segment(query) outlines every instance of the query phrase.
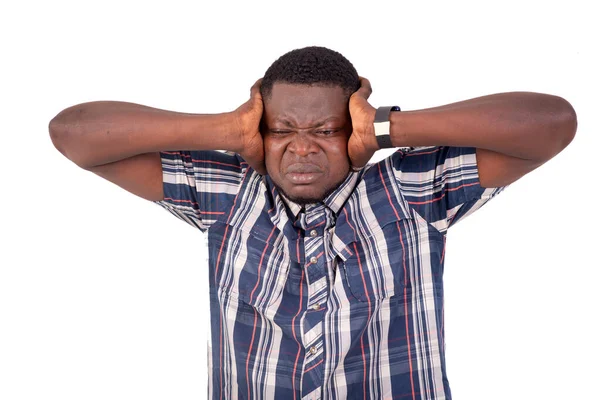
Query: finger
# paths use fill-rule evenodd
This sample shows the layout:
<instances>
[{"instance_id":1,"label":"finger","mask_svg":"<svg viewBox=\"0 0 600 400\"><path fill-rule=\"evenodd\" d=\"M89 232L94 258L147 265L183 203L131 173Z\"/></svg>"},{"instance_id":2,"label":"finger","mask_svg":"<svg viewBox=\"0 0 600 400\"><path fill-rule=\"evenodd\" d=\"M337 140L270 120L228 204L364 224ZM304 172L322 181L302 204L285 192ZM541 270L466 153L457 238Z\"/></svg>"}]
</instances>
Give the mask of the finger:
<instances>
[{"instance_id":1,"label":"finger","mask_svg":"<svg viewBox=\"0 0 600 400\"><path fill-rule=\"evenodd\" d=\"M358 95L366 99L368 99L372 92L372 87L369 80L368 79L363 77L359 77L361 85L358 91L357 92Z\"/></svg>"},{"instance_id":2,"label":"finger","mask_svg":"<svg viewBox=\"0 0 600 400\"><path fill-rule=\"evenodd\" d=\"M260 89L262 82L263 78L260 78L255 82L251 88L251 97L258 96L256 95L260 96Z\"/></svg>"}]
</instances>

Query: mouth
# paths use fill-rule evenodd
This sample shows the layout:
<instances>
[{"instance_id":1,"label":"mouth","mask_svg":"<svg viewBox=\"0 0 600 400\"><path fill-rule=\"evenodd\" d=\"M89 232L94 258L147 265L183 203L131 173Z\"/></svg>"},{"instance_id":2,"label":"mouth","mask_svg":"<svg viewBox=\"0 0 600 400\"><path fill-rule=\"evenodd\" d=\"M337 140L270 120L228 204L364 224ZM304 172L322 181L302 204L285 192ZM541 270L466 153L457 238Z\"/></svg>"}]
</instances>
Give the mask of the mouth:
<instances>
[{"instance_id":1,"label":"mouth","mask_svg":"<svg viewBox=\"0 0 600 400\"><path fill-rule=\"evenodd\" d=\"M299 185L304 185L309 184L317 180L322 173L321 169L315 164L303 163L295 163L288 167L285 176L293 183Z\"/></svg>"}]
</instances>

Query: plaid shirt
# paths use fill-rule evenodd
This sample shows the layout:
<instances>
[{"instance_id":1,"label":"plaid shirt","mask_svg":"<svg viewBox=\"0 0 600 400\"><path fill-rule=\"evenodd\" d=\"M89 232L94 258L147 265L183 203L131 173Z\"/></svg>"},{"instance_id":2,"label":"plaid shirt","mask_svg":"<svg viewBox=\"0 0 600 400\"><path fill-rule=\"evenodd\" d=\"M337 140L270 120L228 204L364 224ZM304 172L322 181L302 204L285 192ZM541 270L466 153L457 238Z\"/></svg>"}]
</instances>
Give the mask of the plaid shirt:
<instances>
[{"instance_id":1,"label":"plaid shirt","mask_svg":"<svg viewBox=\"0 0 600 400\"><path fill-rule=\"evenodd\" d=\"M209 347L209 399L451 399L444 358L443 290L442 278L446 232L448 228L480 207L503 189L480 187L474 147L421 147L408 152L398 151L386 159L350 174L338 188L321 203L302 207L285 199L278 191L270 177L257 174L239 155L214 151L194 151L162 152L164 200L156 202L179 218L207 234L209 261L211 332Z\"/></svg>"}]
</instances>

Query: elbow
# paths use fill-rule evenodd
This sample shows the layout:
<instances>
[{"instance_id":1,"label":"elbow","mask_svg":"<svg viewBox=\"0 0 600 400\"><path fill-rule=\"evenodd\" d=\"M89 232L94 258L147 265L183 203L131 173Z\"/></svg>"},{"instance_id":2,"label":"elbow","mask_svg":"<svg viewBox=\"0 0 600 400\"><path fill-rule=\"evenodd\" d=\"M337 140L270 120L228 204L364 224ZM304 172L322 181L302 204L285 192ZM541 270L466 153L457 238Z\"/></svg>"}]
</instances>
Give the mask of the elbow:
<instances>
[{"instance_id":1,"label":"elbow","mask_svg":"<svg viewBox=\"0 0 600 400\"><path fill-rule=\"evenodd\" d=\"M66 152L64 143L65 139L65 124L61 121L60 114L57 114L49 123L48 127L50 138L55 148L64 155L66 156Z\"/></svg>"},{"instance_id":2,"label":"elbow","mask_svg":"<svg viewBox=\"0 0 600 400\"><path fill-rule=\"evenodd\" d=\"M78 151L77 150L77 122L72 119L75 106L64 110L50 120L48 127L50 138L55 148L67 158L79 166L83 168L82 163L77 158Z\"/></svg>"},{"instance_id":3,"label":"elbow","mask_svg":"<svg viewBox=\"0 0 600 400\"><path fill-rule=\"evenodd\" d=\"M561 97L557 96L546 95L547 100L544 104L544 109L543 113L545 121L542 126L544 126L542 136L545 138L541 144L542 152L537 160L541 162L546 162L564 150L574 139L577 128L577 116L573 107L568 101Z\"/></svg>"},{"instance_id":4,"label":"elbow","mask_svg":"<svg viewBox=\"0 0 600 400\"><path fill-rule=\"evenodd\" d=\"M557 101L559 105L556 114L558 116L557 121L557 145L558 149L557 153L566 148L574 139L577 129L578 122L577 121L577 115L574 108L568 101L559 96Z\"/></svg>"}]
</instances>

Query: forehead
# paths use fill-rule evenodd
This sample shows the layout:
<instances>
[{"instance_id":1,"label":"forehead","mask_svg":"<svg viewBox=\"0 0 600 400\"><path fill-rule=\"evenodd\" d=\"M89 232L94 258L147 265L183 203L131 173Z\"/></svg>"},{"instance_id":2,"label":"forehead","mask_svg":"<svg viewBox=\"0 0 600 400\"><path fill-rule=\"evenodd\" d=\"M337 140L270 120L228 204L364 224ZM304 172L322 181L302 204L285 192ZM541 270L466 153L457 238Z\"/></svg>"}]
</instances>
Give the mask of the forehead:
<instances>
[{"instance_id":1,"label":"forehead","mask_svg":"<svg viewBox=\"0 0 600 400\"><path fill-rule=\"evenodd\" d=\"M265 115L266 119L269 123L273 123L286 120L293 123L302 124L320 121L332 117L336 117L340 119L345 119L348 111L348 99L343 90L340 86L331 86L303 85L283 83L275 83L273 86L271 96L265 103Z\"/></svg>"}]
</instances>

